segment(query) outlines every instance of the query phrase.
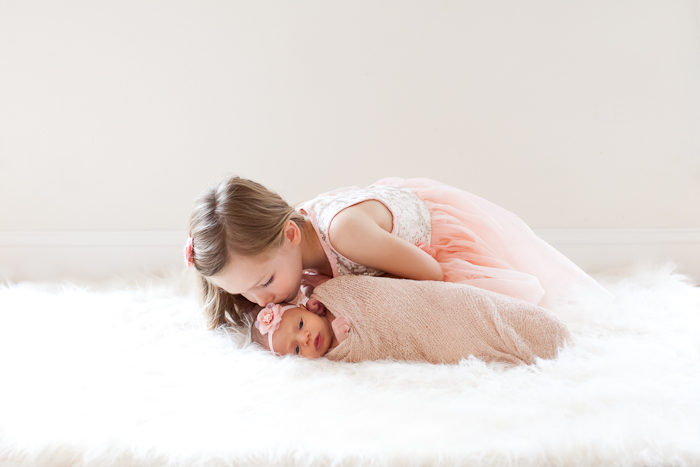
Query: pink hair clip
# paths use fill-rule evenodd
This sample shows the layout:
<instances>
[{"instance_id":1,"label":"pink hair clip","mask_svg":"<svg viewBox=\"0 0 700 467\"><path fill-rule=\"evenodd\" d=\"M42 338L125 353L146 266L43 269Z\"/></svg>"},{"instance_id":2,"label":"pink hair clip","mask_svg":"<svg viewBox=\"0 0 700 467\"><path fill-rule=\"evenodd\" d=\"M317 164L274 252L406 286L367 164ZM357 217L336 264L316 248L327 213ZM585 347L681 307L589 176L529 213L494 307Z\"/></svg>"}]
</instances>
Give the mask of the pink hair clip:
<instances>
[{"instance_id":1,"label":"pink hair clip","mask_svg":"<svg viewBox=\"0 0 700 467\"><path fill-rule=\"evenodd\" d=\"M186 266L189 269L194 268L194 259L193 242L193 238L190 236L187 240L184 252L184 255Z\"/></svg>"},{"instance_id":2,"label":"pink hair clip","mask_svg":"<svg viewBox=\"0 0 700 467\"><path fill-rule=\"evenodd\" d=\"M273 334L279 327L282 316L286 310L297 307L294 305L288 305L284 306L272 303L268 303L266 307L259 312L256 320L255 325L262 335L268 334L268 340L270 351L274 352L272 341Z\"/></svg>"}]
</instances>

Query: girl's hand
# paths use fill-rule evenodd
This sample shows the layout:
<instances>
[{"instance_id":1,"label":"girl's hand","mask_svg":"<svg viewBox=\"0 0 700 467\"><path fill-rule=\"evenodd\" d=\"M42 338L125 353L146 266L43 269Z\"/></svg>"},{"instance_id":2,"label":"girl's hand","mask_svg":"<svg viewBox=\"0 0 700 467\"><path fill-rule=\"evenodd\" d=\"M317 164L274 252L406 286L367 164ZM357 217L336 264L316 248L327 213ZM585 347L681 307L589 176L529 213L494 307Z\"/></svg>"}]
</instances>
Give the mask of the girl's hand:
<instances>
[{"instance_id":1,"label":"girl's hand","mask_svg":"<svg viewBox=\"0 0 700 467\"><path fill-rule=\"evenodd\" d=\"M302 283L302 289L307 296L309 297L314 288L322 284L332 277L312 272L306 271L303 271L301 285ZM304 289L304 287L310 287L310 289Z\"/></svg>"}]
</instances>

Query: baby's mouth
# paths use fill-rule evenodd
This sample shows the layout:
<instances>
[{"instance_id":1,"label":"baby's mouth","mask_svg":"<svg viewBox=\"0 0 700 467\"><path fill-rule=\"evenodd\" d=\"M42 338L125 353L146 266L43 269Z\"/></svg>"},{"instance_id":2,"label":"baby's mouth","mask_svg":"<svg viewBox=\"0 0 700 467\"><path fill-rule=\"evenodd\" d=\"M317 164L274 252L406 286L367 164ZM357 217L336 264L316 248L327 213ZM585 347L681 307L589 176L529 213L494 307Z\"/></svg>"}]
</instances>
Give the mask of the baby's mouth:
<instances>
[{"instance_id":1,"label":"baby's mouth","mask_svg":"<svg viewBox=\"0 0 700 467\"><path fill-rule=\"evenodd\" d=\"M315 349L318 350L319 350L323 342L322 337L319 333L314 342Z\"/></svg>"}]
</instances>

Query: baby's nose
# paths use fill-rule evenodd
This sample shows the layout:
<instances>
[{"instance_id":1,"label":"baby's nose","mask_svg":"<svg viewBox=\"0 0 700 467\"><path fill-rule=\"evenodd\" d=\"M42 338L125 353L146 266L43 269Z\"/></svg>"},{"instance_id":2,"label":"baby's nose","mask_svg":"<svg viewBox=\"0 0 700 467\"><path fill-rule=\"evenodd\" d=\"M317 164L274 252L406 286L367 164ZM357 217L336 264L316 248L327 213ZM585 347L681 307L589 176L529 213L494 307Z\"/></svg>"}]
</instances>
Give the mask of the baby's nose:
<instances>
[{"instance_id":1,"label":"baby's nose","mask_svg":"<svg viewBox=\"0 0 700 467\"><path fill-rule=\"evenodd\" d=\"M300 340L301 345L305 346L309 346L311 342L311 336L309 331L304 331L306 332L301 333Z\"/></svg>"}]
</instances>

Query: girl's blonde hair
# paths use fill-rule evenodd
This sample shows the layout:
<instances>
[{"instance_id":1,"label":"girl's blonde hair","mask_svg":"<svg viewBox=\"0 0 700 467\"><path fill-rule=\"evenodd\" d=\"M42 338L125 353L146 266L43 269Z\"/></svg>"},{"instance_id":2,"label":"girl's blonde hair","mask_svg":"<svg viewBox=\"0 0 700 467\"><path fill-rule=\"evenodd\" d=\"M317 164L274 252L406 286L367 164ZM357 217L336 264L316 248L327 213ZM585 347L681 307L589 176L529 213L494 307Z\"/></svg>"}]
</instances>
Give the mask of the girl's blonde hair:
<instances>
[{"instance_id":1,"label":"girl's blonde hair","mask_svg":"<svg viewBox=\"0 0 700 467\"><path fill-rule=\"evenodd\" d=\"M256 256L282 245L284 228L288 221L292 219L302 230L305 218L278 195L258 183L238 177L227 177L197 197L189 223L189 235L193 240L193 263L198 276L199 299L211 330L227 323L227 313L235 325L243 326L243 314L252 309L253 304L240 295L233 295L210 283L207 278L218 274L225 268L233 255Z\"/></svg>"}]
</instances>

